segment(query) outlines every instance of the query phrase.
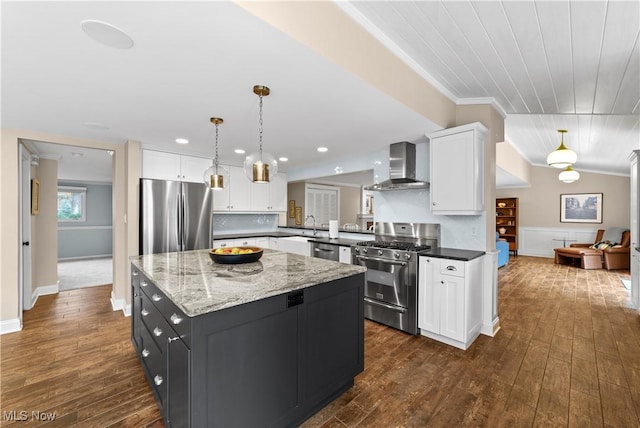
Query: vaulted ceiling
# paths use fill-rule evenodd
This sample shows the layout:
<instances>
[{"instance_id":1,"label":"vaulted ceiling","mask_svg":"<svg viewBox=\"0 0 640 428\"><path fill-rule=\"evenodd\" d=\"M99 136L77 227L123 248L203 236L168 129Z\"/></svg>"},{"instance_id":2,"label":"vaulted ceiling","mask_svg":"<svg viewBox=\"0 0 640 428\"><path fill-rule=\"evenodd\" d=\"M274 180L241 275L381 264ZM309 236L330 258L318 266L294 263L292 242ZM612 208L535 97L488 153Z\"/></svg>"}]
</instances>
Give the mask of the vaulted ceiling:
<instances>
[{"instance_id":1,"label":"vaulted ceiling","mask_svg":"<svg viewBox=\"0 0 640 428\"><path fill-rule=\"evenodd\" d=\"M215 115L226 119L220 130L221 160L239 165L243 157L232 152L236 147L254 151L257 145L258 98L250 90L256 83L271 86L272 94L264 100L265 149L290 159L282 168L298 168L325 159L353 156L368 150L379 150L398 140L420 141L424 134L437 128L432 122L230 2L2 2L2 126L117 143L137 139L146 147L212 157L214 130L208 119ZM491 102L505 113L505 138L533 165L545 165L546 155L559 144L558 128L569 130L564 142L579 154L576 169L626 175L629 151L640 148L640 19L639 2L635 1L376 1L336 2L339 7L457 104ZM86 19L102 20L123 29L135 41L132 49L114 49L97 43L83 33L79 24ZM192 141L186 146L177 146L174 139L182 136ZM330 150L322 156L314 149L322 144Z\"/></svg>"}]
</instances>

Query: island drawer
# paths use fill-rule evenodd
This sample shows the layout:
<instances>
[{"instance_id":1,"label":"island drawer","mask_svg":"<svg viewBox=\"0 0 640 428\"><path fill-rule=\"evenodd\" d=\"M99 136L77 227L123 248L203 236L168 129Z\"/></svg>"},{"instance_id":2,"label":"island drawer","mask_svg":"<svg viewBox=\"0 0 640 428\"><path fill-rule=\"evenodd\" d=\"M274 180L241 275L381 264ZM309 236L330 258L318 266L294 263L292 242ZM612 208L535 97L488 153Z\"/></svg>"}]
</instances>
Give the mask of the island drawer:
<instances>
[{"instance_id":1,"label":"island drawer","mask_svg":"<svg viewBox=\"0 0 640 428\"><path fill-rule=\"evenodd\" d=\"M140 353L141 359L145 367L148 374L148 379L153 389L155 389L162 408L165 405L167 380L166 373L166 359L164 353L152 337L152 335L146 328L142 328L142 350Z\"/></svg>"},{"instance_id":2,"label":"island drawer","mask_svg":"<svg viewBox=\"0 0 640 428\"><path fill-rule=\"evenodd\" d=\"M170 299L166 299L161 309L165 319L185 343L188 348L191 348L190 338L191 324L191 318L185 315L183 311L178 308Z\"/></svg>"},{"instance_id":3,"label":"island drawer","mask_svg":"<svg viewBox=\"0 0 640 428\"><path fill-rule=\"evenodd\" d=\"M151 302L147 296L143 294L142 296L142 305L141 314L144 325L155 342L163 354L166 348L166 344L169 337L175 337L176 333L169 325L160 312Z\"/></svg>"}]
</instances>

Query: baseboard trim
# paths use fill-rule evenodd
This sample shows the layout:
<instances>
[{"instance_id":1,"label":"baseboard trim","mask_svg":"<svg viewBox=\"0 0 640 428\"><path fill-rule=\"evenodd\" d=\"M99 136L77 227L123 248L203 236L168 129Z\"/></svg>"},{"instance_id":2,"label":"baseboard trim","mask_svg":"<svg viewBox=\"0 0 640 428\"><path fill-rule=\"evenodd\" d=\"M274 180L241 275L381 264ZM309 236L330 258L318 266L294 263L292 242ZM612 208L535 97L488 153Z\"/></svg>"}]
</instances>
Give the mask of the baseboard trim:
<instances>
[{"instance_id":1,"label":"baseboard trim","mask_svg":"<svg viewBox=\"0 0 640 428\"><path fill-rule=\"evenodd\" d=\"M131 305L126 303L125 299L116 298L114 293L112 290L111 295L111 299L110 299L113 311L115 311L122 310L123 314L127 317L131 315Z\"/></svg>"},{"instance_id":2,"label":"baseboard trim","mask_svg":"<svg viewBox=\"0 0 640 428\"><path fill-rule=\"evenodd\" d=\"M31 309L34 306L38 298L45 295L56 294L59 292L59 284L43 286L36 287L33 291L31 298Z\"/></svg>"},{"instance_id":3,"label":"baseboard trim","mask_svg":"<svg viewBox=\"0 0 640 428\"><path fill-rule=\"evenodd\" d=\"M491 324L487 325L488 324L483 324L480 331L481 334L491 337L495 337L495 336L500 329L500 322L498 317L495 318Z\"/></svg>"},{"instance_id":4,"label":"baseboard trim","mask_svg":"<svg viewBox=\"0 0 640 428\"><path fill-rule=\"evenodd\" d=\"M21 322L19 318L15 318L17 319L12 319L8 320L0 321L0 335L16 332L22 330L22 326Z\"/></svg>"}]
</instances>

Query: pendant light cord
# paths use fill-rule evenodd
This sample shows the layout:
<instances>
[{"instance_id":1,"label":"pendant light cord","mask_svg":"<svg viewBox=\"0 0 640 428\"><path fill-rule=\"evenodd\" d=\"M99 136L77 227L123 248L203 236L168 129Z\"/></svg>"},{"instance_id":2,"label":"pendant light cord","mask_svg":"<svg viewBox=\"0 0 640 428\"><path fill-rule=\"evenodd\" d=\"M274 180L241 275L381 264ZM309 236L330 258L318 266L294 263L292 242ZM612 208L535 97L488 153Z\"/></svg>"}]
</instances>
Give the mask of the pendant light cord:
<instances>
[{"instance_id":1,"label":"pendant light cord","mask_svg":"<svg viewBox=\"0 0 640 428\"><path fill-rule=\"evenodd\" d=\"M259 98L259 146L260 160L262 160L262 154L263 150L262 148L263 138L263 97L260 93Z\"/></svg>"},{"instance_id":2,"label":"pendant light cord","mask_svg":"<svg viewBox=\"0 0 640 428\"><path fill-rule=\"evenodd\" d=\"M218 174L219 157L218 146L218 134L219 126L216 122L215 127L215 160L216 174Z\"/></svg>"}]
</instances>

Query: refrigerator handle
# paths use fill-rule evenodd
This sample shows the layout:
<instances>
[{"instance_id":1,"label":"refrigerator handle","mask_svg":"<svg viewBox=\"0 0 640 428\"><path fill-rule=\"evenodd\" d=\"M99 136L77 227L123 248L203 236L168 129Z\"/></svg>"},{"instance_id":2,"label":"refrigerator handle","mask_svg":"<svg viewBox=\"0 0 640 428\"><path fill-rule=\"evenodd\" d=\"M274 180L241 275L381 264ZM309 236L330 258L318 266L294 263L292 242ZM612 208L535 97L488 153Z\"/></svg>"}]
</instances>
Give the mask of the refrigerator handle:
<instances>
[{"instance_id":1,"label":"refrigerator handle","mask_svg":"<svg viewBox=\"0 0 640 428\"><path fill-rule=\"evenodd\" d=\"M177 230L178 246L178 250L182 252L183 246L183 237L182 228L183 230L182 205L181 195L180 192L177 196Z\"/></svg>"},{"instance_id":2,"label":"refrigerator handle","mask_svg":"<svg viewBox=\"0 0 640 428\"><path fill-rule=\"evenodd\" d=\"M181 193L182 202L181 205L182 212L181 215L182 222L181 231L181 249L182 251L186 250L187 243L186 242L187 239L186 234L186 229L185 225L186 221L185 217L186 215L186 201L184 193Z\"/></svg>"}]
</instances>

